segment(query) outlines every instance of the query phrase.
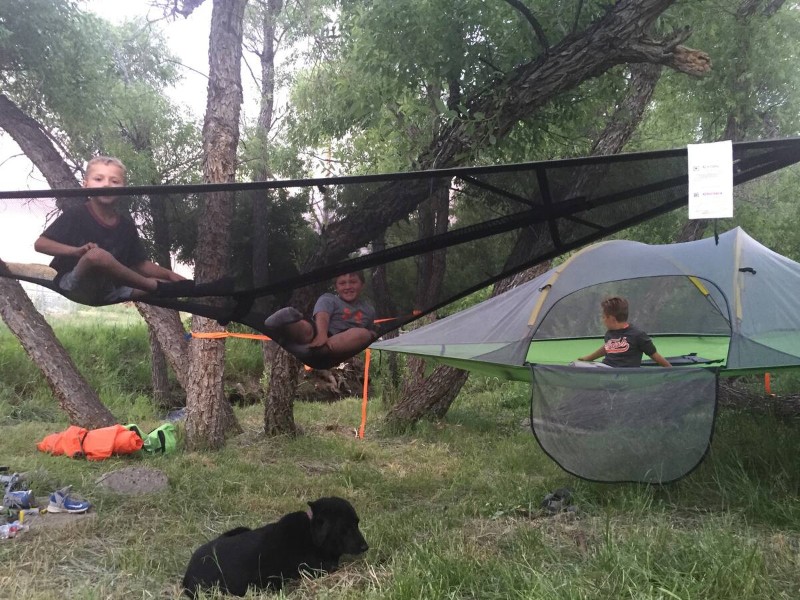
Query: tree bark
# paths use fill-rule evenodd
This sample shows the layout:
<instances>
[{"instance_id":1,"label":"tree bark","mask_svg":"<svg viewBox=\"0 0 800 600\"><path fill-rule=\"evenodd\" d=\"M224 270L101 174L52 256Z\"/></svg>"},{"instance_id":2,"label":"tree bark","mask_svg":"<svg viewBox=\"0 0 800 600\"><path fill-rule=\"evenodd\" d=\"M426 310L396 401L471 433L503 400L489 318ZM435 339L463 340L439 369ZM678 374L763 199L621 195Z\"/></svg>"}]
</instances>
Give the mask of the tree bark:
<instances>
[{"instance_id":1,"label":"tree bark","mask_svg":"<svg viewBox=\"0 0 800 600\"><path fill-rule=\"evenodd\" d=\"M146 319L148 325L151 359L151 383L154 403L163 409L171 408L185 404L185 393L183 399L172 400L168 375L167 360L155 329ZM172 269L172 261L170 253L170 241L171 237L166 207L167 197L154 195L148 199L153 231L154 260L158 264L168 269ZM183 328L179 319L175 319L178 329L182 334ZM148 137L146 150L152 150L151 143ZM158 185L158 181L150 183Z\"/></svg>"},{"instance_id":2,"label":"tree bark","mask_svg":"<svg viewBox=\"0 0 800 600\"><path fill-rule=\"evenodd\" d=\"M400 398L389 410L388 417L390 422L400 425L418 420L424 415L432 416L437 418L443 416L469 376L466 371L449 367L438 367L426 378L425 373L426 360L409 355L407 359L407 371ZM431 306L438 301L446 268L446 250L440 250L423 255L417 259L417 272L418 282L416 296L417 307ZM449 189L441 188L426 202L421 205L418 211L420 238L428 237L446 232L448 227L449 211ZM430 322L432 317L424 320Z\"/></svg>"},{"instance_id":3,"label":"tree bark","mask_svg":"<svg viewBox=\"0 0 800 600\"><path fill-rule=\"evenodd\" d=\"M276 31L278 18L283 8L283 0L270 0L262 4L261 29L262 48L259 56L261 68L261 97L255 134L260 141L260 147L263 153L254 171L255 180L264 181L272 177L267 151L273 122L275 99L275 56L277 48ZM254 287L268 284L269 276L270 205L274 198L271 191L253 193L252 198L253 232L253 261L252 272ZM267 298L258 298L255 307L264 312L268 311Z\"/></svg>"},{"instance_id":4,"label":"tree bark","mask_svg":"<svg viewBox=\"0 0 800 600\"><path fill-rule=\"evenodd\" d=\"M27 115L12 101L0 92L0 128L6 131L19 146L24 153L44 176L51 187L64 189L80 187L75 175L55 148L48 135L38 122ZM86 200L78 198L57 198L56 203L59 209L64 209L73 205L80 204Z\"/></svg>"},{"instance_id":5,"label":"tree bark","mask_svg":"<svg viewBox=\"0 0 800 600\"><path fill-rule=\"evenodd\" d=\"M293 416L293 406L295 394L299 383L299 375L302 364L292 355L278 347L272 360L268 391L265 403L264 428L266 434L271 436L282 435L296 435L297 431ZM292 305L306 309L306 313L311 309L315 300L313 292L305 287L292 297Z\"/></svg>"},{"instance_id":6,"label":"tree bark","mask_svg":"<svg viewBox=\"0 0 800 600\"><path fill-rule=\"evenodd\" d=\"M177 311L154 306L142 303L135 303L137 310L157 337L160 346L169 365L175 373L180 386L185 390L188 385L188 348L189 344L184 335L184 328Z\"/></svg>"},{"instance_id":7,"label":"tree bark","mask_svg":"<svg viewBox=\"0 0 800 600\"><path fill-rule=\"evenodd\" d=\"M380 265L373 270L372 277L372 288L376 310L379 315L398 317L396 305L391 296L386 265ZM386 358L389 375L389 387L394 390L399 389L400 385L400 369L397 352L386 353ZM372 248L374 252L382 252L386 247L385 231L372 242ZM400 334L396 328L383 337L383 339L393 338Z\"/></svg>"},{"instance_id":8,"label":"tree bark","mask_svg":"<svg viewBox=\"0 0 800 600\"><path fill-rule=\"evenodd\" d=\"M0 315L20 342L30 359L40 368L60 406L68 415L71 424L91 429L113 425L116 421L113 415L102 403L99 397L80 374L69 355L58 341L50 326L36 309L20 284L12 279L0 278Z\"/></svg>"},{"instance_id":9,"label":"tree bark","mask_svg":"<svg viewBox=\"0 0 800 600\"><path fill-rule=\"evenodd\" d=\"M151 381L153 400L155 405L162 409L173 407L170 391L167 362L154 331L149 328L148 335L151 358Z\"/></svg>"},{"instance_id":10,"label":"tree bark","mask_svg":"<svg viewBox=\"0 0 800 600\"><path fill-rule=\"evenodd\" d=\"M236 153L239 137L239 118L243 96L240 71L243 35L243 20L246 0L215 0L213 5L210 38L208 99L203 131L204 181L208 183L224 183L233 182L236 168ZM204 448L217 449L224 445L226 430L241 431L223 389L225 344L223 340L193 339L189 346L189 379L187 391L187 446L192 449ZM228 274L230 231L234 199L231 193L213 193L203 200L202 214L199 224L195 276L198 281L209 281ZM195 315L192 319L193 332L213 332L223 330L216 322Z\"/></svg>"},{"instance_id":11,"label":"tree bark","mask_svg":"<svg viewBox=\"0 0 800 600\"><path fill-rule=\"evenodd\" d=\"M435 368L429 376L424 377L425 361L417 359L408 359L406 383L403 387L401 399L392 406L387 415L387 419L391 426L397 428L402 428L412 425L421 419L427 417L442 418L446 413L455 398L468 378L469 372L446 366Z\"/></svg>"},{"instance_id":12,"label":"tree bark","mask_svg":"<svg viewBox=\"0 0 800 600\"><path fill-rule=\"evenodd\" d=\"M269 436L286 435L296 436L297 430L293 415L293 398L298 385L298 380L301 364L295 357L278 347L271 368L269 389L265 403L264 422L265 433Z\"/></svg>"}]
</instances>

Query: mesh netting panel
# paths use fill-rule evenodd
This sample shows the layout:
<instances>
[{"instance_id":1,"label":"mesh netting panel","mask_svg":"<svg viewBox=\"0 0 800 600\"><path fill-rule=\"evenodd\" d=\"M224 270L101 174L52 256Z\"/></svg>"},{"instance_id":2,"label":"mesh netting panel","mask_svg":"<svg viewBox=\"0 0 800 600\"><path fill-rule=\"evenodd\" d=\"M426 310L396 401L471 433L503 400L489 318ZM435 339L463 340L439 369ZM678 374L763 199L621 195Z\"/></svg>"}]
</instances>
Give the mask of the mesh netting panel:
<instances>
[{"instance_id":1,"label":"mesh netting panel","mask_svg":"<svg viewBox=\"0 0 800 600\"><path fill-rule=\"evenodd\" d=\"M707 297L687 276L660 276L608 282L584 288L566 296L554 305L543 319L533 339L545 339L575 337L596 337L604 335L605 329L600 318L601 313L600 304L603 299L612 296L621 296L627 299L631 308L629 318L636 326L652 335L666 334L683 334L730 335L727 302L716 287L705 280L703 290L708 292Z\"/></svg>"},{"instance_id":2,"label":"mesh netting panel","mask_svg":"<svg viewBox=\"0 0 800 600\"><path fill-rule=\"evenodd\" d=\"M584 479L605 482L665 483L683 477L699 464L708 449L713 429L716 405L716 375L711 371L675 368L612 369L571 367L535 366L533 370L532 425L535 436L546 453L565 470Z\"/></svg>"}]
</instances>

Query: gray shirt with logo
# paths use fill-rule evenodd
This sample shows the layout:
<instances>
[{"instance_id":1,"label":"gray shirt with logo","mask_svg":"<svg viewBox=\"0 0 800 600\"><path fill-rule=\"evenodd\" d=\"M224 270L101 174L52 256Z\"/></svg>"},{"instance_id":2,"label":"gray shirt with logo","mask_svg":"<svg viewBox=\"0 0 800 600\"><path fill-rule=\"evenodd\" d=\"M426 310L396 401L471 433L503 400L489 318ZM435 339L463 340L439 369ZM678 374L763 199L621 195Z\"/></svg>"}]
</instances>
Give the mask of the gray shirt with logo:
<instances>
[{"instance_id":1,"label":"gray shirt with logo","mask_svg":"<svg viewBox=\"0 0 800 600\"><path fill-rule=\"evenodd\" d=\"M322 311L330 315L328 334L333 335L354 327L372 328L376 315L374 307L367 300L359 299L352 303L345 302L338 295L328 292L319 297L312 311L314 315Z\"/></svg>"}]
</instances>

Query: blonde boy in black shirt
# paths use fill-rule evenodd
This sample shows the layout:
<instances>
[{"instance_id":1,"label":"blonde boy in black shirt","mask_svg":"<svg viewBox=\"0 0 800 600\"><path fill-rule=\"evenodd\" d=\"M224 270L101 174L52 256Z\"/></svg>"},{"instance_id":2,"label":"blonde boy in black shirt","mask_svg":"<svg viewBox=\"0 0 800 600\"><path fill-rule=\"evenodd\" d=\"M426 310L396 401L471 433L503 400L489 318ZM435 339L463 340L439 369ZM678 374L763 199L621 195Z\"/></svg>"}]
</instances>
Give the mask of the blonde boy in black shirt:
<instances>
[{"instance_id":1,"label":"blonde boy in black shirt","mask_svg":"<svg viewBox=\"0 0 800 600\"><path fill-rule=\"evenodd\" d=\"M148 294L178 296L191 293L195 288L193 281L148 260L135 225L129 215L120 213L116 207L117 196L91 196L84 205L66 210L47 228L34 244L35 251L54 256L51 266L57 271L56 284L68 297L89 304L104 304L139 298ZM88 188L125 186L126 170L122 162L112 157L99 156L89 160L83 186Z\"/></svg>"}]
</instances>

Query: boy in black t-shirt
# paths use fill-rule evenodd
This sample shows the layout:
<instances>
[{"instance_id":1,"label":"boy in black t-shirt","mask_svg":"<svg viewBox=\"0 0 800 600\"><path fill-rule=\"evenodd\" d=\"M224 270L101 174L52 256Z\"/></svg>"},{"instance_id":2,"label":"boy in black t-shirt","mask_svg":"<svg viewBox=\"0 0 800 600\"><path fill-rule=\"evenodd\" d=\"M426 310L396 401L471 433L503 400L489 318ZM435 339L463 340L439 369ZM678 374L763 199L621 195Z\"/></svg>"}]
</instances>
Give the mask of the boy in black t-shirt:
<instances>
[{"instance_id":1,"label":"boy in black t-shirt","mask_svg":"<svg viewBox=\"0 0 800 600\"><path fill-rule=\"evenodd\" d=\"M56 283L67 296L77 301L89 304L107 304L152 295L179 296L189 294L195 289L194 281L149 261L135 225L129 215L119 214L116 205L117 196L91 196L82 206L66 210L43 232L34 245L35 251L54 256L51 265L57 272ZM92 159L87 165L84 188L125 186L126 168L117 158L100 156Z\"/></svg>"},{"instance_id":2,"label":"boy in black t-shirt","mask_svg":"<svg viewBox=\"0 0 800 600\"><path fill-rule=\"evenodd\" d=\"M646 354L662 367L671 367L670 363L661 355L657 351L650 337L644 332L628 323L629 306L626 299L619 297L606 298L601 303L603 324L607 327L604 345L597 350L586 356L576 359L582 362L590 362L602 356L606 357L601 361L606 365L612 367L641 367L642 353Z\"/></svg>"}]
</instances>

